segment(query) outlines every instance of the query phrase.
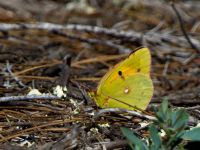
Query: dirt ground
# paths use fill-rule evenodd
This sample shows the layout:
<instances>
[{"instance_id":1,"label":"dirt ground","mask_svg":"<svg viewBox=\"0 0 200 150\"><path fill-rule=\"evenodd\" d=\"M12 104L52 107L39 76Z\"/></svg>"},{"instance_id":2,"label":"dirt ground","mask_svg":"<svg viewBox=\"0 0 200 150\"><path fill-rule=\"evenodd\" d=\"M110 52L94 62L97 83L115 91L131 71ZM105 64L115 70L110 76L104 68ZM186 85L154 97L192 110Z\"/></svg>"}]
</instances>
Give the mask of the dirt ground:
<instances>
[{"instance_id":1,"label":"dirt ground","mask_svg":"<svg viewBox=\"0 0 200 150\"><path fill-rule=\"evenodd\" d=\"M140 128L140 123L149 121L135 116L128 117L116 112L103 112L88 96L87 91L95 90L100 79L112 66L125 58L137 47L146 46L151 50L152 60L151 76L154 84L154 94L147 111L151 112L151 106L158 106L165 98L169 101L172 107L185 107L193 119L193 125L197 124L200 118L200 54L200 1L177 1L172 4L168 1L154 0L113 0L109 1L103 0L43 0L9 0L5 1L1 0L0 5L0 108L0 148L9 150L34 149L42 150L55 149L126 149L128 144L121 132L120 127L125 126L134 129ZM64 98L48 95L30 98L30 92L48 93L53 94L58 85L67 87L67 92ZM148 135L145 129L138 132L141 137Z\"/></svg>"}]
</instances>

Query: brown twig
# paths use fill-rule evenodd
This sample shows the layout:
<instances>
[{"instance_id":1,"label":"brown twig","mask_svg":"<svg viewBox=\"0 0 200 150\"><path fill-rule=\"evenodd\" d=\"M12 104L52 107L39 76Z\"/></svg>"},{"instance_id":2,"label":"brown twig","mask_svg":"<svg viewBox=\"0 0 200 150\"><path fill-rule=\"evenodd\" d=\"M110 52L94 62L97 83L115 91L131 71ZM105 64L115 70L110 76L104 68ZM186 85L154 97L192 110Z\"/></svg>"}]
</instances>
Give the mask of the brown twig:
<instances>
[{"instance_id":1,"label":"brown twig","mask_svg":"<svg viewBox=\"0 0 200 150\"><path fill-rule=\"evenodd\" d=\"M32 100L37 100L35 99L46 100L50 100L61 99L58 97L53 95L49 95L47 94L45 95L32 95L18 96L14 96L0 97L0 103L4 102L15 101Z\"/></svg>"},{"instance_id":2,"label":"brown twig","mask_svg":"<svg viewBox=\"0 0 200 150\"><path fill-rule=\"evenodd\" d=\"M0 31L18 30L31 29L48 30L46 31L59 30L67 30L82 31L92 33L103 34L114 37L119 38L124 38L128 40L129 41L133 42L137 40L137 39L141 37L141 35L136 32L132 31L127 32L125 31L119 31L114 29L110 29L96 26L83 25L73 24L62 25L50 23L40 22L33 24L11 24L1 23L0 26Z\"/></svg>"},{"instance_id":3,"label":"brown twig","mask_svg":"<svg viewBox=\"0 0 200 150\"><path fill-rule=\"evenodd\" d=\"M57 120L53 121L49 123L50 122L42 124L37 126L28 128L18 132L12 135L7 136L3 138L0 138L0 142L6 141L11 139L14 138L15 138L22 135L26 133L37 132L34 130L42 129L40 128L48 127L61 124L74 122L75 121L83 121L83 119L79 119L73 118L73 119Z\"/></svg>"},{"instance_id":4,"label":"brown twig","mask_svg":"<svg viewBox=\"0 0 200 150\"><path fill-rule=\"evenodd\" d=\"M23 87L28 87L21 82L23 81L20 81L18 77L16 77L14 73L13 73L11 69L12 67L9 63L8 61L6 64L6 69L9 74L19 85Z\"/></svg>"},{"instance_id":5,"label":"brown twig","mask_svg":"<svg viewBox=\"0 0 200 150\"><path fill-rule=\"evenodd\" d=\"M116 38L122 41L125 41L131 43L142 43L142 38L143 33L137 32L133 30L129 31L125 31L95 26L72 24L63 25L50 23L40 22L36 22L38 23L30 24L12 24L0 23L0 31L20 30L30 29L45 30L50 32L54 31L67 30L77 31L84 32L99 34L103 34L109 36L113 38ZM171 43L174 45L179 46L183 46L187 47L189 42L185 42L188 40L182 38L182 36L175 36L171 35L168 33L160 33L154 32L156 33L150 33L145 35L145 38L148 43L160 43L161 45L166 46L166 44L164 45L162 44L167 43ZM107 45L116 46L116 44L111 43L107 43ZM197 43L195 46L199 48L200 47L200 43ZM123 51L123 48L119 48L122 49Z\"/></svg>"},{"instance_id":6,"label":"brown twig","mask_svg":"<svg viewBox=\"0 0 200 150\"><path fill-rule=\"evenodd\" d=\"M62 63L61 61L56 61L58 62L49 63L48 61L48 64L33 66L35 67L28 68L21 71L20 71L13 73L18 76L18 75L25 74L28 72L38 69L51 67Z\"/></svg>"},{"instance_id":7,"label":"brown twig","mask_svg":"<svg viewBox=\"0 0 200 150\"><path fill-rule=\"evenodd\" d=\"M199 105L200 103L200 93L199 95L200 86L197 87L193 89L182 90L171 93L166 96L162 96L162 100L160 97L153 97L152 101L150 101L154 103L158 103L162 102L163 99L168 99L169 102L174 105L180 106L184 105L188 106L192 106Z\"/></svg>"},{"instance_id":8,"label":"brown twig","mask_svg":"<svg viewBox=\"0 0 200 150\"><path fill-rule=\"evenodd\" d=\"M86 91L79 83L75 81L71 81L80 91L82 95L83 99L86 104L88 104L92 102L91 98L89 97Z\"/></svg>"},{"instance_id":9,"label":"brown twig","mask_svg":"<svg viewBox=\"0 0 200 150\"><path fill-rule=\"evenodd\" d=\"M66 55L63 60L63 62L60 66L61 70L60 79L60 84L62 87L66 87L64 86L68 85L69 77L70 79L71 69L71 56L70 55Z\"/></svg>"},{"instance_id":10,"label":"brown twig","mask_svg":"<svg viewBox=\"0 0 200 150\"><path fill-rule=\"evenodd\" d=\"M194 44L193 42L192 44L192 42L184 27L183 23L184 25L184 23L181 16L176 7L174 3L172 1L171 3L172 9L173 9L177 16L181 30L183 34L188 42L190 44L191 48L195 49L197 53L198 52L199 54L200 50L200 49L197 48Z\"/></svg>"},{"instance_id":11,"label":"brown twig","mask_svg":"<svg viewBox=\"0 0 200 150\"><path fill-rule=\"evenodd\" d=\"M48 104L37 103L33 102L23 101L15 101L12 103L9 104L12 105L16 105L14 106L19 105L17 106L22 105L27 105L39 107L45 107L49 109L60 111L65 110L63 108L52 106Z\"/></svg>"},{"instance_id":12,"label":"brown twig","mask_svg":"<svg viewBox=\"0 0 200 150\"><path fill-rule=\"evenodd\" d=\"M66 134L57 141L55 142L51 142L47 143L38 149L38 150L53 149L51 150L56 149L63 149L63 150L65 149L72 150L76 147L78 142L77 138L78 134L78 129L77 127L73 127L75 128L71 129L70 133L68 133ZM69 130L68 127L67 129Z\"/></svg>"},{"instance_id":13,"label":"brown twig","mask_svg":"<svg viewBox=\"0 0 200 150\"><path fill-rule=\"evenodd\" d=\"M132 50L123 46L112 42L113 41L107 40L102 40L87 38L83 38L78 36L72 35L67 34L59 31L58 30L54 30L53 33L57 35L61 35L60 36L75 40L79 40L79 41L88 43L93 44L99 44L108 46L114 48L118 49L120 54L125 53L130 53Z\"/></svg>"},{"instance_id":14,"label":"brown twig","mask_svg":"<svg viewBox=\"0 0 200 150\"><path fill-rule=\"evenodd\" d=\"M103 144L104 146L105 144L106 150L111 150L119 148L125 147L129 145L129 142L126 140L117 140L119 141L114 141Z\"/></svg>"},{"instance_id":15,"label":"brown twig","mask_svg":"<svg viewBox=\"0 0 200 150\"><path fill-rule=\"evenodd\" d=\"M143 119L153 120L157 119L155 117L144 114L134 111L124 109L118 108L110 108L106 109L102 109L97 112L94 116L95 119L101 116L102 114L107 113L113 112L116 113L128 113L126 114L136 116Z\"/></svg>"}]
</instances>

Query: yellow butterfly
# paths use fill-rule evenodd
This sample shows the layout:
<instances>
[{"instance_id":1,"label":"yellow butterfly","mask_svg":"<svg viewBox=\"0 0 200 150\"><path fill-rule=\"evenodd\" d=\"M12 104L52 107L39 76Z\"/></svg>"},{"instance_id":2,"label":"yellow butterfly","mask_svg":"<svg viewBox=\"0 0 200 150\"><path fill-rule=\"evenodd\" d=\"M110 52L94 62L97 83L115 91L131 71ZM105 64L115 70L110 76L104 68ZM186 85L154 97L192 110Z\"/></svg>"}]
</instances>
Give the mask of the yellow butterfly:
<instances>
[{"instance_id":1,"label":"yellow butterfly","mask_svg":"<svg viewBox=\"0 0 200 150\"><path fill-rule=\"evenodd\" d=\"M145 110L149 103L153 94L153 85L152 81L150 77L151 59L151 57L150 50L147 48L140 48L135 52L130 54L126 59L114 66L115 67L105 74L105 75L101 80L97 88L97 92L90 92L89 95L94 98L97 105L102 108L123 108L131 110Z\"/></svg>"}]
</instances>

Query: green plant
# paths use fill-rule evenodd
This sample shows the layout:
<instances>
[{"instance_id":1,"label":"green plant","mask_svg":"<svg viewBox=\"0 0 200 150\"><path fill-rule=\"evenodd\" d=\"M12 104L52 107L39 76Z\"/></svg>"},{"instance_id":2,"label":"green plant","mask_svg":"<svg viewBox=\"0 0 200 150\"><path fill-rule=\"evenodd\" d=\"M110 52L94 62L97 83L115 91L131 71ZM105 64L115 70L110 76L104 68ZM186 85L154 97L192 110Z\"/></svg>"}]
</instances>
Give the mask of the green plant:
<instances>
[{"instance_id":1,"label":"green plant","mask_svg":"<svg viewBox=\"0 0 200 150\"><path fill-rule=\"evenodd\" d=\"M189 117L188 113L183 109L172 110L172 109L168 107L168 103L165 99L161 105L159 109L156 113L156 119L153 123L149 125L148 130L150 135L147 139L149 144L136 136L133 132L133 131L127 128L122 127L121 130L124 135L128 140L130 144L130 147L135 150L167 150L176 149L183 150L184 148L184 144L188 141L200 141L200 128L195 128L189 129L188 125L187 125ZM165 134L162 138L158 131L164 131Z\"/></svg>"}]
</instances>

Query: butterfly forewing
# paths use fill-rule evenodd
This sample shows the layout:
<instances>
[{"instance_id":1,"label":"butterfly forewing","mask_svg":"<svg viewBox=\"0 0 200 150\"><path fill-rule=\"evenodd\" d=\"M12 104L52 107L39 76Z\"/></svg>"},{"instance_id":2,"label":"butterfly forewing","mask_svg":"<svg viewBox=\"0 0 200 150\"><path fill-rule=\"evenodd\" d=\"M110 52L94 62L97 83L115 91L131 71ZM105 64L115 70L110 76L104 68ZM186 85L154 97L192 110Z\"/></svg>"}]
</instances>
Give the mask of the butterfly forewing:
<instances>
[{"instance_id":1,"label":"butterfly forewing","mask_svg":"<svg viewBox=\"0 0 200 150\"><path fill-rule=\"evenodd\" d=\"M104 86L108 86L109 84L113 84L114 81L119 78L119 71L123 72L122 73L122 77L127 78L125 77L131 76L137 73L146 74L144 75L149 76L150 72L151 61L151 57L150 52L148 48L142 48L140 49L134 53L131 53L128 58L127 58L123 61L116 65L108 72L104 76L100 82L98 88L97 87L97 92L102 88L104 88Z\"/></svg>"}]
</instances>

